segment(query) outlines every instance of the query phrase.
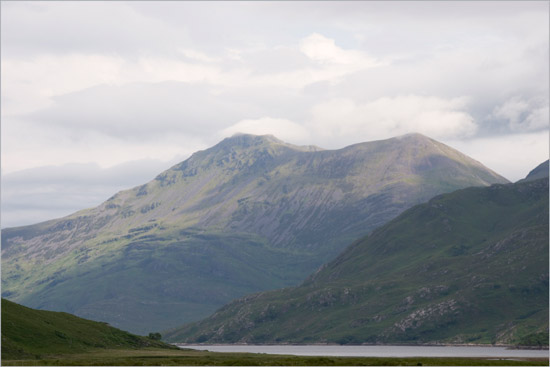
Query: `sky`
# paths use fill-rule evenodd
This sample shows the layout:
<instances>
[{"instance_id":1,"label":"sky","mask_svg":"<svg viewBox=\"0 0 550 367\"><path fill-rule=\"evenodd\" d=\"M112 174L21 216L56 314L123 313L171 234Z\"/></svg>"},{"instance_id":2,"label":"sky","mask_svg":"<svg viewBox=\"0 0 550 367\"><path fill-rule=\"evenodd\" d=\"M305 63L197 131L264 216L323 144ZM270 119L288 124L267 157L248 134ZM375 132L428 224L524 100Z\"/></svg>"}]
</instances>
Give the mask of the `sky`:
<instances>
[{"instance_id":1,"label":"sky","mask_svg":"<svg viewBox=\"0 0 550 367\"><path fill-rule=\"evenodd\" d=\"M511 181L520 179L549 156L549 1L419 1L191 2L1 1L1 118L2 228L28 224L64 216L81 209L96 206L120 190L144 184L169 167L235 133L271 134L288 143L338 149L353 144L418 132L449 145L474 158Z\"/></svg>"}]
</instances>

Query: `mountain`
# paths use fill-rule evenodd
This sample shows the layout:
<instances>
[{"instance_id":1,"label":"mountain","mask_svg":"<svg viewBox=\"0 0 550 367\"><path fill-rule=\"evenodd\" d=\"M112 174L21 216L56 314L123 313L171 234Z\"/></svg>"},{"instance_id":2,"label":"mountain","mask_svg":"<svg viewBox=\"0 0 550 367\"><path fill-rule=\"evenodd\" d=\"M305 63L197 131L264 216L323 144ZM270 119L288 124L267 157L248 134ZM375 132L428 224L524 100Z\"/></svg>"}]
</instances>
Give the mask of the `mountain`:
<instances>
[{"instance_id":1,"label":"mountain","mask_svg":"<svg viewBox=\"0 0 550 367\"><path fill-rule=\"evenodd\" d=\"M140 334L167 328L205 317L230 300L258 291L296 285L322 264L330 260L351 242L390 220L406 209L438 194L470 186L483 186L507 181L472 159L449 147L419 134L412 134L397 138L353 145L339 150L328 150L290 145L270 136L241 135L228 138L211 148L194 154L185 161L160 174L149 183L116 194L98 207L80 211L70 216L29 226L2 230L2 293L4 297L33 308L63 311L90 319L108 322L114 326Z\"/></svg>"},{"instance_id":2,"label":"mountain","mask_svg":"<svg viewBox=\"0 0 550 367\"><path fill-rule=\"evenodd\" d=\"M425 203L409 209L390 222L349 246L342 254L312 275L301 286L250 295L230 303L208 318L164 333L167 340L183 342L232 343L315 343L319 342L350 343L514 343L541 337L548 341L549 251L548 178L506 185L497 184L485 188L473 187L438 196Z\"/></svg>"},{"instance_id":3,"label":"mountain","mask_svg":"<svg viewBox=\"0 0 550 367\"><path fill-rule=\"evenodd\" d=\"M153 348L172 349L173 346L144 337L133 335L103 323L82 319L66 313L37 310L31 309L3 299L1 303L1 347L2 360L19 359L31 359L40 358L44 355L49 355L87 352L100 349L129 349Z\"/></svg>"},{"instance_id":4,"label":"mountain","mask_svg":"<svg viewBox=\"0 0 550 367\"><path fill-rule=\"evenodd\" d=\"M529 173L525 178L519 181L520 182L530 181L542 178L549 177L549 160L546 160L531 171Z\"/></svg>"}]
</instances>

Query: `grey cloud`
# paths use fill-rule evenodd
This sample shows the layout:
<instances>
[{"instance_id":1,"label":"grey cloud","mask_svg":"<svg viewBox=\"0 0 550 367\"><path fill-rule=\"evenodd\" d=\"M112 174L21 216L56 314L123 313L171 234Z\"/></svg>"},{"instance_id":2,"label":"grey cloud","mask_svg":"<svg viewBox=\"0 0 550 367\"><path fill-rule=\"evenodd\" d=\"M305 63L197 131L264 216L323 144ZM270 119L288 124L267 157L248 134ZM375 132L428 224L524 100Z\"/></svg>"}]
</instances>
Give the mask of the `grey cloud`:
<instances>
[{"instance_id":1,"label":"grey cloud","mask_svg":"<svg viewBox=\"0 0 550 367\"><path fill-rule=\"evenodd\" d=\"M245 56L246 57L243 63L249 67L255 75L261 74L278 73L291 71L305 68L311 66L311 60L307 58L304 54L295 49L292 49L288 47L281 47L262 50Z\"/></svg>"},{"instance_id":2,"label":"grey cloud","mask_svg":"<svg viewBox=\"0 0 550 367\"><path fill-rule=\"evenodd\" d=\"M126 2L2 2L2 42L3 54L8 57L19 56L26 57L42 53L71 53L78 52L135 55L142 51L150 51L176 52L178 45L190 41L184 27L165 23L158 19L151 18L134 10Z\"/></svg>"},{"instance_id":3,"label":"grey cloud","mask_svg":"<svg viewBox=\"0 0 550 367\"><path fill-rule=\"evenodd\" d=\"M83 132L90 130L126 139L149 139L154 136L178 132L182 132L192 135L207 135L211 130L245 117L248 114L254 114L255 106L231 103L217 96L205 85L174 82L165 82L161 83L133 83L121 86L111 86L103 85L56 97L52 106L46 109L27 115L26 119L42 124L49 124Z\"/></svg>"},{"instance_id":4,"label":"grey cloud","mask_svg":"<svg viewBox=\"0 0 550 367\"><path fill-rule=\"evenodd\" d=\"M287 31L281 32L279 20L262 11L259 18L249 11L256 7L247 3L199 2L2 2L2 39L3 53L9 57L18 56L28 57L40 53L96 53L121 54L130 57L160 53L167 55L177 55L180 48L189 47L216 54L223 54L225 48L244 48L261 44L268 38L288 41L291 37Z\"/></svg>"},{"instance_id":5,"label":"grey cloud","mask_svg":"<svg viewBox=\"0 0 550 367\"><path fill-rule=\"evenodd\" d=\"M431 52L432 45L447 45L464 41L489 29L494 29L501 33L516 36L531 33L533 24L540 23L540 17L547 17L548 3L539 1L507 2L300 2L13 2L2 2L2 44L5 55L19 54L26 55L44 52L93 52L132 55L139 53L176 53L179 47L191 47L215 54L223 53L225 48L246 48L256 45L274 46L291 43L314 32L319 32L333 38L337 38L343 47L363 47L365 51L381 54L411 50ZM360 32L362 40L353 39Z\"/></svg>"},{"instance_id":6,"label":"grey cloud","mask_svg":"<svg viewBox=\"0 0 550 367\"><path fill-rule=\"evenodd\" d=\"M128 189L145 183L151 180L164 170L177 162L163 162L152 160L139 160L104 169L95 164L69 164L61 166L40 167L6 174L2 178L2 199L1 208L2 212L1 223L2 228L30 224L69 215L79 210L99 205L120 190Z\"/></svg>"},{"instance_id":7,"label":"grey cloud","mask_svg":"<svg viewBox=\"0 0 550 367\"><path fill-rule=\"evenodd\" d=\"M222 71L245 70L255 77L306 68L309 62L297 49L301 39L315 33L331 38L339 48L359 50L369 56L389 62L386 66L355 72L330 81L311 84L302 89L242 83L230 86L213 80L194 83L171 82L97 86L53 98L51 107L25 116L27 122L54 128L66 137L86 139L91 131L112 137L119 141L160 141L175 134L196 138L207 146L217 143L216 133L245 119L278 118L302 124L309 119L311 107L339 97L361 104L380 98L413 95L448 99L468 97L467 111L479 127L476 138L513 133L507 114L494 114L495 109L518 95L528 103L531 115L524 111L523 119L529 128L545 129L540 123L548 114L548 2L275 2L2 2L2 54L15 63L30 60L43 53L56 56L65 54L121 56L125 65L133 65L145 57L201 63L181 55L181 48L200 52L220 62L211 62ZM115 172L92 166L68 166L7 175L3 179L2 224L26 223L66 214L83 207L96 205L121 188L139 184L153 177L157 170L140 165ZM330 147L341 147L352 142L330 137ZM487 155L486 140L480 139L475 151ZM239 60L226 58L232 48L243 57ZM509 136L506 147L514 143L514 135ZM303 143L323 145L324 141L309 141ZM54 191L63 192L65 199L56 197ZM3 93L3 102L11 97L9 93Z\"/></svg>"},{"instance_id":8,"label":"grey cloud","mask_svg":"<svg viewBox=\"0 0 550 367\"><path fill-rule=\"evenodd\" d=\"M511 43L507 54L483 53L482 48L476 53L457 50L439 55L434 55L406 63L394 62L382 67L357 72L344 78L337 84L319 83L306 87L305 92L313 98L323 100L344 96L363 102L385 96L390 97L408 95L439 96L445 98L468 97L468 111L480 126L479 134L503 133L510 132L508 121L504 119L498 119L492 114L495 108L516 95L520 95L527 100L539 100L533 108L548 106L548 55L541 52L535 56L526 49L521 49L518 44ZM501 65L484 68L483 62L493 60ZM541 48L547 50L547 44L541 43ZM500 55L504 59L497 59Z\"/></svg>"},{"instance_id":9,"label":"grey cloud","mask_svg":"<svg viewBox=\"0 0 550 367\"><path fill-rule=\"evenodd\" d=\"M213 131L219 131L244 119L254 119L268 116L303 120L311 104L315 101L290 88L278 87L267 88L261 87L237 87L233 88L215 87L202 83L165 82L161 83L133 83L122 86L112 86L102 85L55 98L52 107L26 115L24 119L35 124L55 126L71 131L77 136L83 136L91 131L126 140L145 140L177 133L204 139L209 143L216 143L211 139Z\"/></svg>"}]
</instances>

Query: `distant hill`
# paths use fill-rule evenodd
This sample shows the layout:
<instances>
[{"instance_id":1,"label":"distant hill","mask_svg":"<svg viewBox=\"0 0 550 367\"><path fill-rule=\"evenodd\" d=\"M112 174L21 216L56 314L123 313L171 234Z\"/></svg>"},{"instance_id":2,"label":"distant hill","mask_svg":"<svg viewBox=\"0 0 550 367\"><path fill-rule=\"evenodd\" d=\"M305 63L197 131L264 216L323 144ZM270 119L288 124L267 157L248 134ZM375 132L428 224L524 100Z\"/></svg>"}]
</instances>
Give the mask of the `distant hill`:
<instances>
[{"instance_id":1,"label":"distant hill","mask_svg":"<svg viewBox=\"0 0 550 367\"><path fill-rule=\"evenodd\" d=\"M89 321L66 313L36 310L28 308L6 300L2 298L1 309L1 354L2 360L17 359L30 359L39 358L44 355L66 354L86 352L101 349L138 349L149 347L168 349L175 348L170 345L144 337L134 335L99 322Z\"/></svg>"},{"instance_id":2,"label":"distant hill","mask_svg":"<svg viewBox=\"0 0 550 367\"><path fill-rule=\"evenodd\" d=\"M531 171L529 173L525 178L519 181L519 182L530 181L542 178L549 177L549 160L547 160L539 165Z\"/></svg>"},{"instance_id":3,"label":"distant hill","mask_svg":"<svg viewBox=\"0 0 550 367\"><path fill-rule=\"evenodd\" d=\"M207 319L165 332L166 340L183 342L230 343L314 343L318 342L349 343L516 343L530 344L529 340L548 340L549 252L548 178L505 185L498 184L483 188L469 188L438 196L423 204L415 206L350 246L333 261L324 266L298 287L250 295L231 302Z\"/></svg>"},{"instance_id":4,"label":"distant hill","mask_svg":"<svg viewBox=\"0 0 550 367\"><path fill-rule=\"evenodd\" d=\"M271 136L240 135L225 139L214 147L196 153L144 185L118 193L98 207L81 211L67 217L27 226L2 230L2 287L3 297L34 308L69 312L87 318L106 322L129 331L144 334L205 317L230 300L258 291L296 285L323 263L332 259L350 243L390 220L406 209L438 194L470 186L484 186L507 181L478 162L445 145L419 134L411 134L396 138L353 145L339 150L324 150L314 147L300 147L285 143Z\"/></svg>"}]
</instances>

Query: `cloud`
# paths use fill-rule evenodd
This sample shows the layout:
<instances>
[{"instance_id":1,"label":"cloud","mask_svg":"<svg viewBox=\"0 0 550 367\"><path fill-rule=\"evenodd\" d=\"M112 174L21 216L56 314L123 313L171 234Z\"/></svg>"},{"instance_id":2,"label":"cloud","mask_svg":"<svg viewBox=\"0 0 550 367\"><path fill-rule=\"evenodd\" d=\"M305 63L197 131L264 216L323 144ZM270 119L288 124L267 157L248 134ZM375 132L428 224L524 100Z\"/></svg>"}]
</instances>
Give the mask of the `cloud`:
<instances>
[{"instance_id":1,"label":"cloud","mask_svg":"<svg viewBox=\"0 0 550 367\"><path fill-rule=\"evenodd\" d=\"M82 132L95 132L108 136L131 141L142 140L149 140L176 133L188 134L192 136L208 135L211 130L245 118L254 108L236 103L232 103L217 95L213 89L204 84L173 82L161 83L133 83L120 86L101 85L53 98L51 106L25 116L25 120L37 124L54 126L69 131Z\"/></svg>"},{"instance_id":2,"label":"cloud","mask_svg":"<svg viewBox=\"0 0 550 367\"><path fill-rule=\"evenodd\" d=\"M216 57L190 47L179 47L179 51L173 54L147 54L125 57L115 53L86 53L82 52L62 53L45 52L30 58L19 59L15 57L3 56L2 63L3 82L2 87L3 116L23 114L38 110L41 115L43 110L51 107L60 111L58 107L66 100L81 94L86 100L85 104L91 103L112 105L118 100L111 95L104 98L99 94L94 98L89 94L97 87L111 92L104 87L142 88L145 83L153 90L156 83L176 82L223 88L287 88L300 89L310 84L326 81L334 83L355 72L380 66L380 63L360 52L338 48L334 40L315 33L301 40L300 46L296 45L278 46L268 49L262 47L258 48L232 50L239 53L241 59L236 61L230 52ZM76 105L74 100L66 105L66 112L76 116Z\"/></svg>"},{"instance_id":3,"label":"cloud","mask_svg":"<svg viewBox=\"0 0 550 367\"><path fill-rule=\"evenodd\" d=\"M391 2L239 2L231 3L181 2L2 2L2 63L2 168L5 173L34 167L91 161L105 168L131 160L150 158L165 161L214 145L221 136L237 130L274 134L289 142L339 148L354 143L417 131L441 140L457 142L481 162L496 162L504 156L498 149L540 156L534 148L549 144L540 135L548 132L548 49L549 6L547 2L406 2L397 7ZM531 160L508 156L509 165L531 169ZM484 141L493 149L482 149Z\"/></svg>"},{"instance_id":4,"label":"cloud","mask_svg":"<svg viewBox=\"0 0 550 367\"><path fill-rule=\"evenodd\" d=\"M56 127L49 124L32 123L16 120L7 125L2 124L2 174L10 173L24 169L43 166L60 165L76 162L94 162L105 168L131 161L146 159L165 161L186 157L197 150L206 149L209 145L204 140L192 135L174 132L166 135L151 135L149 139L128 139L124 137L111 136L84 129L67 130L62 127Z\"/></svg>"},{"instance_id":5,"label":"cloud","mask_svg":"<svg viewBox=\"0 0 550 367\"><path fill-rule=\"evenodd\" d=\"M18 56L27 58L32 55L47 54L94 54L98 53L133 57L145 51L156 53L176 53L179 44L190 41L185 23L167 22L141 11L130 3L120 2L65 2L59 3L37 2L21 2L19 3L2 3L2 38L3 56L12 57Z\"/></svg>"},{"instance_id":6,"label":"cloud","mask_svg":"<svg viewBox=\"0 0 550 367\"><path fill-rule=\"evenodd\" d=\"M218 63L222 60L220 58L212 57L209 56L199 51L191 49L182 49L180 51L182 55L191 60L208 63Z\"/></svg>"},{"instance_id":7,"label":"cloud","mask_svg":"<svg viewBox=\"0 0 550 367\"><path fill-rule=\"evenodd\" d=\"M305 128L298 124L289 120L280 118L263 117L258 119L249 119L243 120L221 131L221 137L230 136L237 133L245 133L259 135L271 134L285 141L299 143L308 140L310 134Z\"/></svg>"},{"instance_id":8,"label":"cloud","mask_svg":"<svg viewBox=\"0 0 550 367\"><path fill-rule=\"evenodd\" d=\"M311 119L308 123L309 127L324 139L344 139L348 141L360 137L366 140L387 138L412 132L419 132L437 139L452 138L466 138L475 134L477 127L471 116L467 112L467 98L444 99L437 97L428 97L412 95L389 98L385 97L362 103L358 103L349 99L334 99L315 105L311 112Z\"/></svg>"},{"instance_id":9,"label":"cloud","mask_svg":"<svg viewBox=\"0 0 550 367\"><path fill-rule=\"evenodd\" d=\"M486 166L513 182L523 178L534 168L549 158L549 133L547 130L538 132L520 133L482 137L463 140L448 139L443 142L476 159Z\"/></svg>"},{"instance_id":10,"label":"cloud","mask_svg":"<svg viewBox=\"0 0 550 367\"><path fill-rule=\"evenodd\" d=\"M527 126L527 130L535 130L548 129L549 125L550 117L550 109L548 105L544 107L537 108L528 114L527 118L524 120L524 124Z\"/></svg>"},{"instance_id":11,"label":"cloud","mask_svg":"<svg viewBox=\"0 0 550 367\"><path fill-rule=\"evenodd\" d=\"M345 50L335 45L335 40L317 33L314 33L301 40L300 45L300 51L304 53L306 56L318 63L323 65L328 64L338 64L354 66L359 69L365 68L377 65L377 62L362 52L355 50Z\"/></svg>"},{"instance_id":12,"label":"cloud","mask_svg":"<svg viewBox=\"0 0 550 367\"><path fill-rule=\"evenodd\" d=\"M550 120L549 113L549 105L541 106L534 100L527 101L519 97L516 96L509 99L500 105L496 106L492 114L493 118L505 120L508 124L510 129L515 132L523 132L534 131L544 129L548 129L548 125Z\"/></svg>"},{"instance_id":13,"label":"cloud","mask_svg":"<svg viewBox=\"0 0 550 367\"><path fill-rule=\"evenodd\" d=\"M16 115L51 106L53 97L78 91L101 84L113 84L122 81L121 73L126 63L121 57L96 54L78 54L60 55L44 54L35 58L29 59L23 59L11 58L3 56L1 68L2 76L2 99L9 96L9 103L3 104L2 115Z\"/></svg>"},{"instance_id":14,"label":"cloud","mask_svg":"<svg viewBox=\"0 0 550 367\"><path fill-rule=\"evenodd\" d=\"M14 172L2 176L2 201L1 205L2 215L2 228L30 224L68 215L82 209L97 206L118 191L140 185L151 180L164 170L177 162L163 162L155 160L141 160L128 162L116 166L104 169L93 163L85 164L67 164L59 166L52 166L40 167Z\"/></svg>"}]
</instances>

